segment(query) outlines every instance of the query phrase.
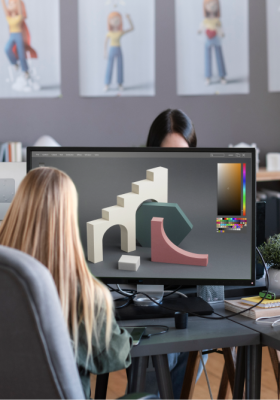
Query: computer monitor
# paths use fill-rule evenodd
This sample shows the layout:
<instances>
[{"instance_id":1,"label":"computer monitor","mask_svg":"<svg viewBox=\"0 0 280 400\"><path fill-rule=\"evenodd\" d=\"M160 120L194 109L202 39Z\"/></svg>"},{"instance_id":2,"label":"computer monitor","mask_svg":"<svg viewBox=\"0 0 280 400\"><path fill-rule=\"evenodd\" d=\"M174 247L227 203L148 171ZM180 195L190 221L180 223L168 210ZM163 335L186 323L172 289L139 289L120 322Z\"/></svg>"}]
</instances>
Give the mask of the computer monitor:
<instances>
[{"instance_id":1,"label":"computer monitor","mask_svg":"<svg viewBox=\"0 0 280 400\"><path fill-rule=\"evenodd\" d=\"M255 285L255 153L254 149L205 148L169 149L147 148L48 148L30 147L27 151L27 171L42 166L57 168L67 173L72 179L77 189L79 200L79 218L80 234L86 257L92 259L87 264L94 275L106 283L113 283L203 285ZM140 256L140 268L136 271L118 269L118 261L122 255ZM153 248L154 262L151 258L151 240Z\"/></svg>"}]
</instances>

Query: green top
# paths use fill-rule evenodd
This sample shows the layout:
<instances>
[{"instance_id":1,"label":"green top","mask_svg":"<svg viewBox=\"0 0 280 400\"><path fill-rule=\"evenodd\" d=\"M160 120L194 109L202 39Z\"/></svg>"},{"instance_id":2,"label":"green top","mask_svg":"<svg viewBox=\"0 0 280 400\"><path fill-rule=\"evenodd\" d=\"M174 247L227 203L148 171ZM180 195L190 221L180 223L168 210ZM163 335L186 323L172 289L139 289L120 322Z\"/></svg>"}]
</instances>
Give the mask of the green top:
<instances>
[{"instance_id":1,"label":"green top","mask_svg":"<svg viewBox=\"0 0 280 400\"><path fill-rule=\"evenodd\" d=\"M112 331L112 335L108 351L106 351L105 344L106 318L104 321L100 330L98 347L94 336L92 339L92 356L89 360L86 366L87 350L87 341L84 323L81 324L79 330L78 358L77 363L81 381L86 398L89 399L91 394L90 391L90 373L98 375L123 369L129 367L131 363L131 357L130 352L132 345L132 339L128 332L124 329L119 327L114 317L113 316ZM99 327L98 320L97 322L97 327Z\"/></svg>"}]
</instances>

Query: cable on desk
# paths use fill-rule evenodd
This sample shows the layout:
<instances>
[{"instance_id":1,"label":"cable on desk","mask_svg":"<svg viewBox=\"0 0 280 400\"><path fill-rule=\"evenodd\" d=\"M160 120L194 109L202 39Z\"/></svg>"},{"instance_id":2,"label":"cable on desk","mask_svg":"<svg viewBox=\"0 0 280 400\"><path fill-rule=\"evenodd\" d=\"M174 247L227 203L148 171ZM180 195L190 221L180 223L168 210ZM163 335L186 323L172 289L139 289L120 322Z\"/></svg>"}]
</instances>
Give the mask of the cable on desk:
<instances>
[{"instance_id":1,"label":"cable on desk","mask_svg":"<svg viewBox=\"0 0 280 400\"><path fill-rule=\"evenodd\" d=\"M119 306L115 306L115 309L121 309L127 306L131 303L132 303L132 298L130 297L128 297L127 301L123 304ZM115 302L118 301L123 299L116 299Z\"/></svg>"},{"instance_id":2,"label":"cable on desk","mask_svg":"<svg viewBox=\"0 0 280 400\"><path fill-rule=\"evenodd\" d=\"M170 296L175 293L179 291L178 290L183 286L179 286L176 290L172 291L164 291L164 293L168 293L168 294L163 296L164 298ZM187 296L183 294L180 292L179 292L180 294L186 296L187 298Z\"/></svg>"},{"instance_id":3,"label":"cable on desk","mask_svg":"<svg viewBox=\"0 0 280 400\"><path fill-rule=\"evenodd\" d=\"M214 320L219 320L230 319L230 318L244 313L256 307L264 301L269 291L269 278L267 266L259 249L256 246L256 251L257 251L259 255L263 265L265 269L267 280L267 290L266 294L259 302L248 308L236 313L233 313L227 316L221 316L213 318L214 317L209 317L198 314L194 312L190 312L190 314L196 316L200 318ZM185 310L181 310L179 309L177 310L164 306L156 301L147 294L143 292L137 292L136 290L132 290L130 291L134 293L128 296L133 298L136 294L141 294L145 296L160 307L161 307L168 310L174 312L172 313L178 312L185 313ZM125 295L120 290L114 289L107 284L110 290Z\"/></svg>"},{"instance_id":4,"label":"cable on desk","mask_svg":"<svg viewBox=\"0 0 280 400\"><path fill-rule=\"evenodd\" d=\"M169 327L164 325L146 325L142 326L138 326L141 328L145 327L148 331L149 328L164 328L161 331L152 333L149 333L145 331L142 337L143 338L149 338L153 336L160 335L168 332L169 331ZM124 328L137 328L137 326L124 326Z\"/></svg>"},{"instance_id":5,"label":"cable on desk","mask_svg":"<svg viewBox=\"0 0 280 400\"><path fill-rule=\"evenodd\" d=\"M205 365L203 358L202 352L200 349L199 353L202 364L204 371L207 382L210 398L212 400L213 400L213 397L210 384L208 376Z\"/></svg>"},{"instance_id":6,"label":"cable on desk","mask_svg":"<svg viewBox=\"0 0 280 400\"><path fill-rule=\"evenodd\" d=\"M109 287L110 291L115 291L120 294L124 296L124 297L128 297L128 301L120 306L116 306L115 309L121 309L131 304L132 300L135 296L135 295L139 293L135 290L131 289L129 289L125 291L122 289L121 288L119 284L116 285L118 289L114 289L108 285L107 286ZM175 293L176 293L182 296L183 297L187 298L188 296L183 293L177 291L182 287L180 285L178 288L172 291L166 291L165 289L164 293L169 293L163 296L164 298L170 296ZM117 299L114 301L118 301L120 299Z\"/></svg>"}]
</instances>

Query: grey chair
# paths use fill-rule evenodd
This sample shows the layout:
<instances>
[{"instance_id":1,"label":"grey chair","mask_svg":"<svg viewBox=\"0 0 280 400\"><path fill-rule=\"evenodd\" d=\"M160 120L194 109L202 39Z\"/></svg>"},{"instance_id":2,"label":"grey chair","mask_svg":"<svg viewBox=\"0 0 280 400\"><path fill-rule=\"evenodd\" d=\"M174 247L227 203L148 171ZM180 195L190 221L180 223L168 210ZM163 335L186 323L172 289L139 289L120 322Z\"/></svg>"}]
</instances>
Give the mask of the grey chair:
<instances>
[{"instance_id":1,"label":"grey chair","mask_svg":"<svg viewBox=\"0 0 280 400\"><path fill-rule=\"evenodd\" d=\"M24 253L4 246L0 246L0 398L11 399L85 399L81 384L68 332L65 324L57 291L52 277L47 268L35 259ZM106 397L108 374L98 376L98 383L97 398ZM144 393L126 395L122 399L152 399L158 397Z\"/></svg>"},{"instance_id":2,"label":"grey chair","mask_svg":"<svg viewBox=\"0 0 280 400\"><path fill-rule=\"evenodd\" d=\"M52 277L47 268L33 258L19 251L0 245L0 398L58 399L83 399L84 395L75 361L70 339L63 316L57 291Z\"/></svg>"}]
</instances>

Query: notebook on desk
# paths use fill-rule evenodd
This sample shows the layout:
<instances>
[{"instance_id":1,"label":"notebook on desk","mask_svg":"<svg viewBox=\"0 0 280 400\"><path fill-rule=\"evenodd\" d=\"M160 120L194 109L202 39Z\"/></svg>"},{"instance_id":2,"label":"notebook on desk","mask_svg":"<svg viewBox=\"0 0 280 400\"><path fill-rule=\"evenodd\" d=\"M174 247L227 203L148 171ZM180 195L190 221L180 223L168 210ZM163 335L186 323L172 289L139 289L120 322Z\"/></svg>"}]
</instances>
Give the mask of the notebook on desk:
<instances>
[{"instance_id":1,"label":"notebook on desk","mask_svg":"<svg viewBox=\"0 0 280 400\"><path fill-rule=\"evenodd\" d=\"M272 300L265 299L256 307L261 308L267 309L271 308L280 307L280 299ZM261 297L260 296L256 296L254 297L243 298L242 297L241 302L250 306L250 305L254 305L260 302L261 301Z\"/></svg>"},{"instance_id":2,"label":"notebook on desk","mask_svg":"<svg viewBox=\"0 0 280 400\"><path fill-rule=\"evenodd\" d=\"M262 317L270 317L279 316L280 318L280 309L279 307L269 308L264 308L256 307L252 309L245 312L240 315L253 319L257 320L255 319ZM244 304L241 300L225 300L224 305L225 305L225 309L235 313L245 310L250 307L248 304Z\"/></svg>"}]
</instances>

